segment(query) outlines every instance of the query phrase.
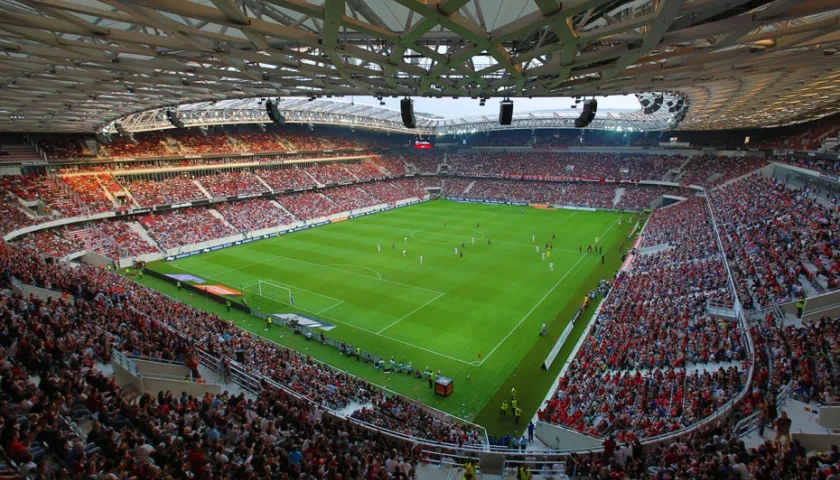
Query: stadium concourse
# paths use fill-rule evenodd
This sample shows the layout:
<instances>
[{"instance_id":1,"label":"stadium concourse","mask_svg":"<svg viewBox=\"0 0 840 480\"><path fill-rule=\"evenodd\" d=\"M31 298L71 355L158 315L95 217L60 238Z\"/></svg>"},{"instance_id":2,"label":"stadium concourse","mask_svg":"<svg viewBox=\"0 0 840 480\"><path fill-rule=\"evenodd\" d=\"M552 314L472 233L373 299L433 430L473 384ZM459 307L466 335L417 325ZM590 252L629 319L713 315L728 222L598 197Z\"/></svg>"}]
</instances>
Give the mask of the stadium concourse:
<instances>
[{"instance_id":1,"label":"stadium concourse","mask_svg":"<svg viewBox=\"0 0 840 480\"><path fill-rule=\"evenodd\" d=\"M443 454L458 458L466 447L485 449L488 438L477 427L427 411L415 403L246 332L217 316L189 306L103 268L52 261L88 250L112 260L184 250L191 245L439 193L448 198L642 211L667 195L680 202L654 210L589 329L536 418L605 442L604 454L545 454L529 459L537 473L563 461L567 474L619 478L709 476L731 471L757 478L832 475L838 456L805 458L800 446L770 443L749 449L734 433L735 420L763 410L762 423L774 421L776 395L788 388L798 400L815 405L833 401L837 394L836 355L840 335L833 317L806 324L777 318L768 306L836 288L840 267L836 230L836 193L816 182L799 190L772 176L771 168L831 172L835 164L806 157L683 155L659 151L610 152L610 135L589 132L588 141L604 140L602 149L521 151L477 150L456 153L380 151L379 139L296 133L287 136L238 128L212 130L210 135L148 133L91 155L78 137L51 136L36 144L51 164L2 177L1 229L9 241L0 247L3 292L0 337L0 394L6 413L2 431L6 475L61 477L105 476L239 478L275 475L365 478L412 477ZM237 363L266 379L257 393L198 397L173 392L154 395L125 392L101 370L115 352L184 363L211 357L226 365ZM715 313L714 306L733 306L735 296L750 314L747 324ZM14 293L22 283L65 293L65 299L46 299ZM329 413L362 404L350 420ZM488 144L505 144L513 134L486 137ZM379 426L413 439L414 443L370 428ZM647 440L669 434L669 443L644 446ZM552 137L532 141L538 148L561 140ZM439 442L435 455L421 446L424 441ZM490 436L490 443L509 445L513 439ZM728 286L727 264L736 288ZM219 158L187 158L212 153ZM813 142L810 132L800 142Z\"/></svg>"}]
</instances>

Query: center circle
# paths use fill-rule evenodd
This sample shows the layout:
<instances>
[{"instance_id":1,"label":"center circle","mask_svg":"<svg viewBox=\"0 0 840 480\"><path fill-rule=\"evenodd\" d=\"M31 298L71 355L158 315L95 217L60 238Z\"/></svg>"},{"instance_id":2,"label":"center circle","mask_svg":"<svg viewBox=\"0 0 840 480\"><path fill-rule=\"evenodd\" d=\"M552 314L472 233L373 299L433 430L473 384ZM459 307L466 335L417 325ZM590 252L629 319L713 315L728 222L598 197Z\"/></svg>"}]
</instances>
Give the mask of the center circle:
<instances>
[{"instance_id":1,"label":"center circle","mask_svg":"<svg viewBox=\"0 0 840 480\"><path fill-rule=\"evenodd\" d=\"M410 236L413 239L424 243L444 245L451 245L466 241L474 237L478 240L486 238L484 233L479 230L470 228L453 226L436 227L417 230L413 231Z\"/></svg>"}]
</instances>

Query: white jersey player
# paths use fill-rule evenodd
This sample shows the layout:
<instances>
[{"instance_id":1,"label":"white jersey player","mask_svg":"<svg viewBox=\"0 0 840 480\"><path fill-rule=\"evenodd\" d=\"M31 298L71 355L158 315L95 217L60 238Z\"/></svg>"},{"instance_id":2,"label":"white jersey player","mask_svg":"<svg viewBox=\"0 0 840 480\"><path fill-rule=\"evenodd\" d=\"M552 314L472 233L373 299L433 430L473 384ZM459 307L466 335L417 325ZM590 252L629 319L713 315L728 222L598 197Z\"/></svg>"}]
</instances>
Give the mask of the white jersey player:
<instances>
[{"instance_id":1,"label":"white jersey player","mask_svg":"<svg viewBox=\"0 0 840 480\"><path fill-rule=\"evenodd\" d=\"M543 260L543 262L546 258L546 255L544 251L542 254L541 252L541 260Z\"/></svg>"},{"instance_id":2,"label":"white jersey player","mask_svg":"<svg viewBox=\"0 0 840 480\"><path fill-rule=\"evenodd\" d=\"M419 256L420 264L423 264L423 255L421 255Z\"/></svg>"},{"instance_id":3,"label":"white jersey player","mask_svg":"<svg viewBox=\"0 0 840 480\"><path fill-rule=\"evenodd\" d=\"M540 253L540 248L538 244L535 248L536 249L536 253Z\"/></svg>"},{"instance_id":4,"label":"white jersey player","mask_svg":"<svg viewBox=\"0 0 840 480\"><path fill-rule=\"evenodd\" d=\"M552 272L554 271L554 264L555 263L551 262L549 264L549 271Z\"/></svg>"},{"instance_id":5,"label":"white jersey player","mask_svg":"<svg viewBox=\"0 0 840 480\"><path fill-rule=\"evenodd\" d=\"M402 252L403 257L406 257L407 252L408 251L404 249Z\"/></svg>"},{"instance_id":6,"label":"white jersey player","mask_svg":"<svg viewBox=\"0 0 840 480\"><path fill-rule=\"evenodd\" d=\"M473 244L475 244L475 237L471 237L472 243Z\"/></svg>"},{"instance_id":7,"label":"white jersey player","mask_svg":"<svg viewBox=\"0 0 840 480\"><path fill-rule=\"evenodd\" d=\"M407 243L408 239L408 237L404 237L404 243Z\"/></svg>"},{"instance_id":8,"label":"white jersey player","mask_svg":"<svg viewBox=\"0 0 840 480\"><path fill-rule=\"evenodd\" d=\"M535 242L535 235L532 234L532 242Z\"/></svg>"},{"instance_id":9,"label":"white jersey player","mask_svg":"<svg viewBox=\"0 0 840 480\"><path fill-rule=\"evenodd\" d=\"M377 247L377 252L381 252L381 245L378 244Z\"/></svg>"},{"instance_id":10,"label":"white jersey player","mask_svg":"<svg viewBox=\"0 0 840 480\"><path fill-rule=\"evenodd\" d=\"M458 253L458 248L456 247L454 247L454 253L457 257Z\"/></svg>"}]
</instances>

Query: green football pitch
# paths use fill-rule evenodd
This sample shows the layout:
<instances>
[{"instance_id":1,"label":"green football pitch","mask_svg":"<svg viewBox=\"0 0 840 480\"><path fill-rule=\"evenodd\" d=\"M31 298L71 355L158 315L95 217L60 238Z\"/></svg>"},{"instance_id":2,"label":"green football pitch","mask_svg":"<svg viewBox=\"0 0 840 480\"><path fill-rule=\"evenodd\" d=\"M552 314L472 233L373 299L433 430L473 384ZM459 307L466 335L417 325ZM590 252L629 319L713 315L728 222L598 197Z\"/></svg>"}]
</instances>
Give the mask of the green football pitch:
<instances>
[{"instance_id":1,"label":"green football pitch","mask_svg":"<svg viewBox=\"0 0 840 480\"><path fill-rule=\"evenodd\" d=\"M370 365L341 356L337 351L276 328L266 332L262 322L245 314L230 313L201 296L176 291L168 283L148 277L142 282L235 321L239 326L447 412L488 426L491 432L502 434L527 425L504 425L498 418L498 404L515 385L527 419L535 412L587 322L580 321L549 372L539 366L589 290L614 274L620 262L619 246L629 229L630 214L542 209L514 206L475 204L439 200L341 222L171 262L155 262L148 267L162 273L188 273L205 280L205 285L221 285L244 293L248 305L267 313L300 313L335 325L326 335L381 356L412 363L417 370L428 366L454 379L454 394L446 398L434 396L426 382L404 374L384 374ZM604 265L600 254L586 254L586 247L597 239L605 254ZM554 243L549 258L541 259L547 243ZM549 336L538 336L542 323L549 324ZM623 217L624 228L617 223Z\"/></svg>"}]
</instances>

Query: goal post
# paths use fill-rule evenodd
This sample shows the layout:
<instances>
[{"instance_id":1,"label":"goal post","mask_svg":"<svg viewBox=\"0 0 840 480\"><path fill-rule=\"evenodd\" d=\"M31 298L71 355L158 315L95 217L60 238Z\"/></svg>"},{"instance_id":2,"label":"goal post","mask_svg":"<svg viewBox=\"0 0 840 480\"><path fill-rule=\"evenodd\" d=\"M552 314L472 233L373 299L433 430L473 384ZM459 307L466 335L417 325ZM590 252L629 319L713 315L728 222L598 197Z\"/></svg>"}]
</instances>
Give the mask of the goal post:
<instances>
[{"instance_id":1,"label":"goal post","mask_svg":"<svg viewBox=\"0 0 840 480\"><path fill-rule=\"evenodd\" d=\"M259 280L257 285L258 287L259 296L270 300L276 303L280 303L285 305L294 306L294 298L292 290L288 287L271 282L272 281Z\"/></svg>"},{"instance_id":2,"label":"goal post","mask_svg":"<svg viewBox=\"0 0 840 480\"><path fill-rule=\"evenodd\" d=\"M345 302L341 299L332 297L318 291L314 291L293 285L286 284L278 281L264 280L257 280L257 283L252 284L244 289L251 295L253 299L260 303L266 308L285 310L289 307L314 314L326 311Z\"/></svg>"}]
</instances>

